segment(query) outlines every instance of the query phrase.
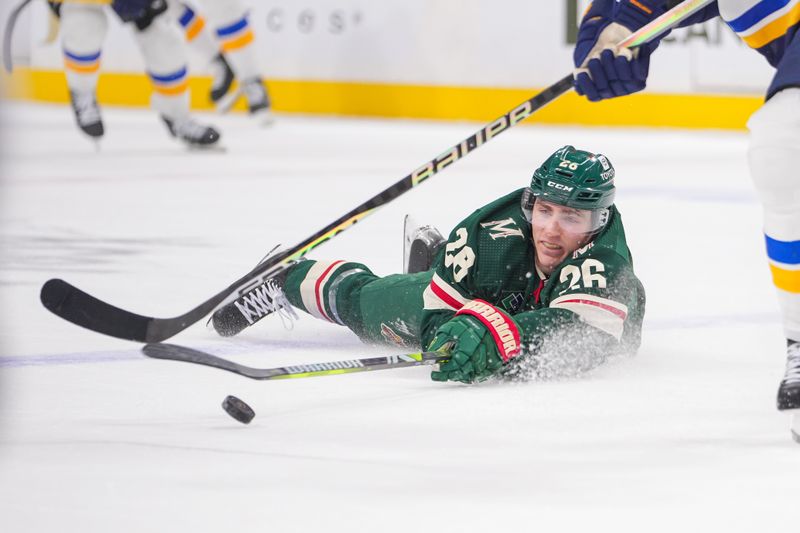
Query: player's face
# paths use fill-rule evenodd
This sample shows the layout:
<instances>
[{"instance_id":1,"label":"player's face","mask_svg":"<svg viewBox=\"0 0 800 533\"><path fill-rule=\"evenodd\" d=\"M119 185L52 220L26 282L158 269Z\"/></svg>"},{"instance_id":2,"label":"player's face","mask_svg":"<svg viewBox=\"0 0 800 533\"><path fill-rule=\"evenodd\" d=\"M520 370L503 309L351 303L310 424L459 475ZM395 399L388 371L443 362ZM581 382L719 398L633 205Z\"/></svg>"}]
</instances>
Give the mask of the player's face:
<instances>
[{"instance_id":1,"label":"player's face","mask_svg":"<svg viewBox=\"0 0 800 533\"><path fill-rule=\"evenodd\" d=\"M533 205L531 218L532 232L536 255L536 264L543 273L547 275L551 274L560 263L590 239L592 211L567 207L537 199Z\"/></svg>"}]
</instances>

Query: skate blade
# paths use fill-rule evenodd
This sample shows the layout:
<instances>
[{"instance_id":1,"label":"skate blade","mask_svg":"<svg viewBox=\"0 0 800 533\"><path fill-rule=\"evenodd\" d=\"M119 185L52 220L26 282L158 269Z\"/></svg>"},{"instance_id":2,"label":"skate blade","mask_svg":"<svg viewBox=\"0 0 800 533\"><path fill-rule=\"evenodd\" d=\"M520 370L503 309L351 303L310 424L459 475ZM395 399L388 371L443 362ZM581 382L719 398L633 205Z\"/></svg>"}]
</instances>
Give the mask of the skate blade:
<instances>
[{"instance_id":1,"label":"skate blade","mask_svg":"<svg viewBox=\"0 0 800 533\"><path fill-rule=\"evenodd\" d=\"M408 260L410 252L410 248L413 238L413 233L417 230L418 225L414 219L407 213L404 218L403 237L403 246L402 269L403 274L408 272Z\"/></svg>"},{"instance_id":2,"label":"skate blade","mask_svg":"<svg viewBox=\"0 0 800 533\"><path fill-rule=\"evenodd\" d=\"M270 109L265 109L256 112L251 115L257 122L259 126L264 127L271 127L275 121L275 117Z\"/></svg>"},{"instance_id":3,"label":"skate blade","mask_svg":"<svg viewBox=\"0 0 800 533\"><path fill-rule=\"evenodd\" d=\"M88 145L93 149L95 154L101 153L102 149L102 137L95 137L84 134L81 136L88 141Z\"/></svg>"},{"instance_id":4,"label":"skate blade","mask_svg":"<svg viewBox=\"0 0 800 533\"><path fill-rule=\"evenodd\" d=\"M219 143L211 145L186 145L187 151L191 153L201 153L218 154L222 154L227 153L227 147L224 145Z\"/></svg>"},{"instance_id":5,"label":"skate blade","mask_svg":"<svg viewBox=\"0 0 800 533\"><path fill-rule=\"evenodd\" d=\"M800 409L796 409L792 414L791 431L792 437L794 441L800 444Z\"/></svg>"}]
</instances>

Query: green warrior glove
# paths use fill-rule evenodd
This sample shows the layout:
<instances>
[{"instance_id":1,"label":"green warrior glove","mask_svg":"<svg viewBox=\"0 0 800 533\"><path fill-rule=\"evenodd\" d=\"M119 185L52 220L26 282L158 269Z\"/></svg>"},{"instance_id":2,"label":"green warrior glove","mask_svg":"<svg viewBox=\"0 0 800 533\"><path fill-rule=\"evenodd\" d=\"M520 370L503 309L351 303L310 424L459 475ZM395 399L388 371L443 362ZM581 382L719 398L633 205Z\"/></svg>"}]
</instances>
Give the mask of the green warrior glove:
<instances>
[{"instance_id":1,"label":"green warrior glove","mask_svg":"<svg viewBox=\"0 0 800 533\"><path fill-rule=\"evenodd\" d=\"M441 363L438 371L433 371L431 376L434 381L457 381L468 383L485 380L500 369L509 360L520 353L520 337L518 327L511 317L501 310L482 300L471 300L464 305L451 320L440 326L428 348L428 352L443 349L449 352L450 357L446 362Z\"/></svg>"}]
</instances>

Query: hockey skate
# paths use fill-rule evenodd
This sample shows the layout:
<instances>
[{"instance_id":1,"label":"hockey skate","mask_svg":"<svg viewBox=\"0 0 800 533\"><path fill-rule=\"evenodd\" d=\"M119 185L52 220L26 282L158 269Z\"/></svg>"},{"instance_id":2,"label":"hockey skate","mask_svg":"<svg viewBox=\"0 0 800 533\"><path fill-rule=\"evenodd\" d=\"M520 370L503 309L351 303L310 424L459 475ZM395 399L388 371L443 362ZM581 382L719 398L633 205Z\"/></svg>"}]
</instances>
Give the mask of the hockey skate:
<instances>
[{"instance_id":1,"label":"hockey skate","mask_svg":"<svg viewBox=\"0 0 800 533\"><path fill-rule=\"evenodd\" d=\"M791 411L792 415L791 428L792 437L800 445L800 343L790 340L789 339L787 349L787 357L786 370L784 378L780 383L777 398L777 406L780 411Z\"/></svg>"},{"instance_id":2,"label":"hockey skate","mask_svg":"<svg viewBox=\"0 0 800 533\"><path fill-rule=\"evenodd\" d=\"M75 91L70 91L71 106L75 116L78 127L87 135L95 140L99 140L104 134L104 128L100 114L100 110L95 97L94 93L79 93Z\"/></svg>"},{"instance_id":3,"label":"hockey skate","mask_svg":"<svg viewBox=\"0 0 800 533\"><path fill-rule=\"evenodd\" d=\"M786 370L785 375L779 386L777 401L778 410L783 410L800 409L800 343L788 340Z\"/></svg>"},{"instance_id":4,"label":"hockey skate","mask_svg":"<svg viewBox=\"0 0 800 533\"><path fill-rule=\"evenodd\" d=\"M249 115L259 118L263 125L269 125L273 120L270 100L261 78L254 78L242 83L241 91L245 98L248 108Z\"/></svg>"},{"instance_id":5,"label":"hockey skate","mask_svg":"<svg viewBox=\"0 0 800 533\"><path fill-rule=\"evenodd\" d=\"M211 90L209 96L211 101L219 112L225 113L231 108L239 96L237 91L233 90L233 84L235 76L229 64L221 52L211 61L212 81Z\"/></svg>"},{"instance_id":6,"label":"hockey skate","mask_svg":"<svg viewBox=\"0 0 800 533\"><path fill-rule=\"evenodd\" d=\"M283 283L286 278L287 269L277 275L251 290L241 297L219 308L212 316L210 321L214 329L220 336L227 337L234 336L256 321L268 315L277 313L287 329L291 329L294 320L300 319L283 292Z\"/></svg>"},{"instance_id":7,"label":"hockey skate","mask_svg":"<svg viewBox=\"0 0 800 533\"><path fill-rule=\"evenodd\" d=\"M236 335L246 328L267 315L277 313L281 319L286 329L291 329L295 320L300 319L283 291L283 286L288 274L288 266L260 285L248 290L244 295L235 294L235 299L222 304L212 315L210 322L217 333L221 336L228 337ZM275 246L256 266L260 265L274 255L280 249Z\"/></svg>"},{"instance_id":8,"label":"hockey skate","mask_svg":"<svg viewBox=\"0 0 800 533\"><path fill-rule=\"evenodd\" d=\"M429 225L418 227L410 216L406 215L404 223L403 269L403 273L416 273L426 271L430 269L437 254L446 241L441 234L435 227Z\"/></svg>"},{"instance_id":9,"label":"hockey skate","mask_svg":"<svg viewBox=\"0 0 800 533\"><path fill-rule=\"evenodd\" d=\"M207 148L214 147L220 138L220 134L212 127L203 125L198 123L189 117L174 121L162 115L162 118L172 136L182 141L190 147L195 148Z\"/></svg>"}]
</instances>

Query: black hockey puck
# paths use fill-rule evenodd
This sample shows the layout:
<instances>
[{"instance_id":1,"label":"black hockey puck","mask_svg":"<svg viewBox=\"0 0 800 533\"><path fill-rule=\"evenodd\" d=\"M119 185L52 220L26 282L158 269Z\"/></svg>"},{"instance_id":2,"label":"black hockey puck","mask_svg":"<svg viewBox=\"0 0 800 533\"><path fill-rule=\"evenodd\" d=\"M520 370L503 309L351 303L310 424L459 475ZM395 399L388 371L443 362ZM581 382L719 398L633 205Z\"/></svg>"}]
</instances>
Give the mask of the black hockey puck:
<instances>
[{"instance_id":1,"label":"black hockey puck","mask_svg":"<svg viewBox=\"0 0 800 533\"><path fill-rule=\"evenodd\" d=\"M222 405L223 409L232 417L243 424L249 424L255 416L255 412L250 406L240 399L234 396L230 395L223 400Z\"/></svg>"}]
</instances>

